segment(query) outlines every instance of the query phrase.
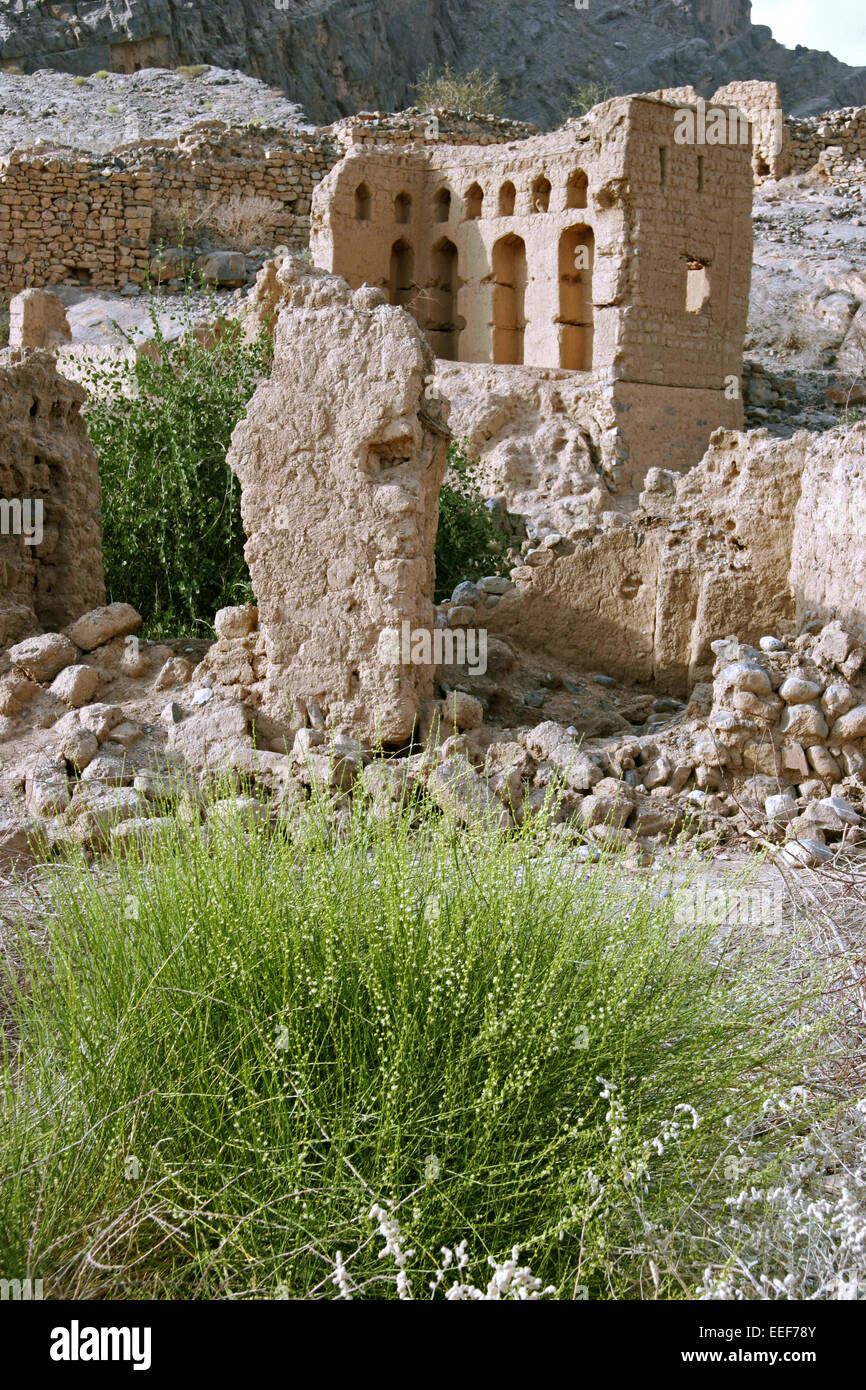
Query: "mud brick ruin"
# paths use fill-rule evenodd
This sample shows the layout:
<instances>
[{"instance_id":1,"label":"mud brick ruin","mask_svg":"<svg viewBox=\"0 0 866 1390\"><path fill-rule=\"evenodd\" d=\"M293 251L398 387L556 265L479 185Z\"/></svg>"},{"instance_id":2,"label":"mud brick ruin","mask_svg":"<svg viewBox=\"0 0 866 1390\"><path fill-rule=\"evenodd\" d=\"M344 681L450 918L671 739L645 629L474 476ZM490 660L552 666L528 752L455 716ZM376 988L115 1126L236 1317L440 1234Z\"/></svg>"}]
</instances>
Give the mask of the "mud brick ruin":
<instances>
[{"instance_id":1,"label":"mud brick ruin","mask_svg":"<svg viewBox=\"0 0 866 1390\"><path fill-rule=\"evenodd\" d=\"M40 628L57 629L71 622L85 610L104 601L99 479L96 453L88 438L80 409L86 396L82 388L58 374L52 356L11 348L0 352L0 607L0 647ZM30 536L23 534L18 508L29 502ZM39 504L40 529L33 526L35 503Z\"/></svg>"},{"instance_id":2,"label":"mud brick ruin","mask_svg":"<svg viewBox=\"0 0 866 1390\"><path fill-rule=\"evenodd\" d=\"M0 535L0 796L24 797L30 815L74 814L83 782L107 780L106 799L129 820L111 835L142 835L159 818L146 791L149 759L175 759L197 774L227 759L264 797L293 804L313 783L341 797L360 774L382 799L419 780L466 824L484 807L509 825L543 804L553 769L570 778L566 815L598 845L670 835L696 810L717 828L782 802L813 863L844 828L839 805L866 786L865 423L783 437L742 429L741 371L751 274L753 185L802 167L854 166L863 157L862 111L784 125L774 83L732 83L713 102L745 125L747 138L721 143L676 138L683 111L700 110L691 88L612 99L547 136L512 123L426 115L362 116L290 137L207 126L164 144L138 144L101 161L28 150L0 168L0 228L13 248L0 274L12 290L12 348L0 355L0 497L43 502L45 536ZM234 434L229 460L239 479L255 606L222 610L198 666L165 645L126 645L140 619L122 602L103 604L98 471L81 414L83 391L56 371L77 369L59 303L34 285L142 283L166 206L239 185L284 207L275 232L291 252L310 242L311 260L278 251L232 311L275 332L275 363ZM485 494L533 523L518 562L433 604L438 499L452 437L478 450ZM488 669L406 662L391 639L407 630L487 633ZM385 767L362 766L380 740L391 753Z\"/></svg>"},{"instance_id":3,"label":"mud brick ruin","mask_svg":"<svg viewBox=\"0 0 866 1390\"><path fill-rule=\"evenodd\" d=\"M432 695L433 673L429 666L402 666L389 661L382 642L405 622L429 630L433 625L434 546L449 433L439 405L424 396L434 361L415 325L369 286L352 293L344 282L287 259L277 276L284 303L276 331L273 374L257 391L233 438L229 461L241 481L246 550L268 661L268 680L260 696L262 709L276 720L302 727L344 727L393 745L409 738L421 703Z\"/></svg>"},{"instance_id":4,"label":"mud brick ruin","mask_svg":"<svg viewBox=\"0 0 866 1390\"><path fill-rule=\"evenodd\" d=\"M588 395L599 387L615 419L614 469L634 488L652 465L689 467L701 457L713 429L743 424L739 384L750 278L752 169L750 145L688 145L675 142L676 104L648 97L616 98L553 134L487 147L456 147L430 139L413 147L371 141L354 146L315 190L311 248L315 262L357 286L367 283L383 289L391 303L406 308L425 331L437 358L466 364L462 387L472 392L472 364L519 366L527 377L552 370L583 373Z\"/></svg>"}]
</instances>

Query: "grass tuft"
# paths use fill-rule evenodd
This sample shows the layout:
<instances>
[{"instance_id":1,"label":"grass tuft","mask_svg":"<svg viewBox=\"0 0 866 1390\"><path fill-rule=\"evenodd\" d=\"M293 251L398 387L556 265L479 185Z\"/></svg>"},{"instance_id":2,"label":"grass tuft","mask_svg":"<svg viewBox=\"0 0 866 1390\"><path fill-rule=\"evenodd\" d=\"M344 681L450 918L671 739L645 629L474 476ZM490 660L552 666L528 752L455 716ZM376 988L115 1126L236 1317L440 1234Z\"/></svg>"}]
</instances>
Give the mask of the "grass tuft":
<instances>
[{"instance_id":1,"label":"grass tuft","mask_svg":"<svg viewBox=\"0 0 866 1390\"><path fill-rule=\"evenodd\" d=\"M47 1296L131 1298L417 1297L444 1292L441 1249L459 1251L460 1280L480 1282L517 1247L535 1279L558 1297L683 1297L708 1262L708 1212L723 1213L731 1188L724 1162L779 1090L802 1078L811 1044L772 951L757 966L697 927L682 928L657 881L628 886L615 859L577 868L561 844L540 851L531 835L469 834L432 810L380 817L359 797L339 835L316 803L273 831L248 815L182 828L96 875L83 860L44 868L46 916L38 931L20 922L1 977L5 1040L2 1082L0 1269L44 1279ZM400 1252L396 1274L379 1260L375 1224ZM765 1137L756 1141L754 1180L776 1171Z\"/></svg>"}]
</instances>

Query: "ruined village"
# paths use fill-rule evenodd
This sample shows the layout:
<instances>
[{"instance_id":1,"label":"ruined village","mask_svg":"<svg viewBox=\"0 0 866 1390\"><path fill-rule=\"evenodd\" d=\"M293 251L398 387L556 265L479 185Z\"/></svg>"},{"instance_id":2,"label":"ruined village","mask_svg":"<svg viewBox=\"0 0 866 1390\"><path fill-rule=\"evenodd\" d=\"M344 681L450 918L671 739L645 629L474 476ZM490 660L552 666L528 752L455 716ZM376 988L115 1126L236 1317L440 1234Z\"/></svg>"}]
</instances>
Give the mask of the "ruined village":
<instances>
[{"instance_id":1,"label":"ruined village","mask_svg":"<svg viewBox=\"0 0 866 1390\"><path fill-rule=\"evenodd\" d=\"M313 824L336 877L363 824L406 827L406 853L423 861L431 818L476 863L512 844L578 885L607 881L617 940L629 892L657 905L681 896L676 926L707 928L714 943L756 937L803 960L803 922L819 923L821 966L845 984L845 1098L852 1148L828 1169L813 1155L823 1240L840 1200L851 1218L819 1273L801 1253L789 1270L731 1259L686 1276L690 1298L864 1297L862 1113L863 927L866 845L866 106L792 116L775 80L736 78L703 95L690 84L606 95L549 130L512 116L420 103L399 111L363 110L314 126L260 82L207 65L169 74L168 51L151 39L113 45L110 74L53 74L56 107L24 137L10 97L0 168L0 291L8 310L8 343L0 355L0 923L48 921L59 883L74 902L70 866L133 927L165 854L174 865L304 850ZM224 343L264 345L265 356L224 452L226 488L238 510L249 595L171 631L106 561L112 492L100 450L95 387L122 404L141 364ZM448 1297L604 1297L603 1260L567 1294L535 1246L520 1257L488 1247L497 1293L456 1281ZM478 513L496 538L442 589L440 500L468 458ZM273 122L202 112L180 132L142 129L157 80L193 90L218 80ZM68 1253L63 1297L142 1297L95 1272L110 1243L84 1268ZM394 1199L372 1207L403 1298L412 1263ZM641 1231L642 1282L613 1297L672 1297L648 1224ZM112 132L74 113L101 79L125 102ZM259 224L251 236L207 237L220 208L250 199ZM725 1174L732 1202L760 1168L749 1129ZM328 1296L360 1297L368 1287L335 1247ZM262 1278L235 1272L205 1297L262 1297ZM430 1284L435 1294L461 1265L456 1239ZM10 94L40 80L7 68ZM115 1133L119 1163L142 1143ZM283 1270L284 1297L311 1296ZM693 1102L683 1090L674 1140ZM68 145L56 120L79 122Z\"/></svg>"}]
</instances>

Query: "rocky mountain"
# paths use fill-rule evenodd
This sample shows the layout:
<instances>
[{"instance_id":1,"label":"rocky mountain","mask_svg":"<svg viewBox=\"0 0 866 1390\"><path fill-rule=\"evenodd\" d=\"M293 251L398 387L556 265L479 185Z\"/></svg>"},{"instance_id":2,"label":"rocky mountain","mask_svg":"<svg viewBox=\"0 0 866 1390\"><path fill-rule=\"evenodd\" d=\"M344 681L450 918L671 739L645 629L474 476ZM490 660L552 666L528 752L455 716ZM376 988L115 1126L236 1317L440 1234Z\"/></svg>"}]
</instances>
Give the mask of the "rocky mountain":
<instances>
[{"instance_id":1,"label":"rocky mountain","mask_svg":"<svg viewBox=\"0 0 866 1390\"><path fill-rule=\"evenodd\" d=\"M143 68L207 63L253 75L281 90L313 120L324 122L364 108L395 109L411 105L419 75L429 67L439 70L447 63L460 72L476 67L499 73L508 98L508 114L546 126L558 123L575 91L590 81L621 92L690 83L708 96L721 84L740 78L770 78L779 81L786 109L797 115L866 102L866 68L853 68L830 54L777 44L768 28L751 24L751 0L233 0L68 0L58 4L32 0L0 0L0 66L27 73L48 67L85 75L101 69L130 72Z\"/></svg>"}]
</instances>

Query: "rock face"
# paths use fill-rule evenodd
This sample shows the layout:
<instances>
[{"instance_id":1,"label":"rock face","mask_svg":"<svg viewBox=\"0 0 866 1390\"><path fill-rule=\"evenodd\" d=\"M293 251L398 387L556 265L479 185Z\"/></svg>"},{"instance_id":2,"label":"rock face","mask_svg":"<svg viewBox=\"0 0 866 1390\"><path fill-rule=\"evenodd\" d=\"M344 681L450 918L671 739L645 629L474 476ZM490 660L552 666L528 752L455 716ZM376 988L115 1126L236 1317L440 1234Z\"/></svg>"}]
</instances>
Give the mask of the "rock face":
<instances>
[{"instance_id":1,"label":"rock face","mask_svg":"<svg viewBox=\"0 0 866 1390\"><path fill-rule=\"evenodd\" d=\"M284 300L277 325L273 377L258 389L233 439L228 459L241 482L246 551L268 657L268 673L261 699L265 713L294 725L345 729L393 744L409 737L420 703L432 693L432 666L399 663L393 641L407 621L412 630L432 630L433 550L438 520L438 494L445 471L448 430L423 392L433 361L414 320L370 287L351 292L345 282L288 259L277 272Z\"/></svg>"},{"instance_id":2,"label":"rock face","mask_svg":"<svg viewBox=\"0 0 866 1390\"><path fill-rule=\"evenodd\" d=\"M108 69L123 73L180 63L213 63L247 72L285 90L316 121L372 106L389 109L408 105L420 72L447 62L460 71L483 55L485 69L499 72L514 114L543 124L557 121L568 98L582 82L597 77L596 54L605 55L605 76L619 91L642 91L694 81L706 97L720 83L759 75L779 81L786 104L805 113L866 100L866 71L810 49L790 50L775 42L769 29L751 24L749 0L630 0L626 3L596 0L583 12L558 0L496 0L496 23L491 20L491 0L384 0L372 7L367 0L293 0L265 5L261 0L190 5L181 0L143 0L121 7L104 0L65 6L20 5L17 0L2 0L0 7L0 62L16 64L29 73L45 66L83 74Z\"/></svg>"},{"instance_id":3,"label":"rock face","mask_svg":"<svg viewBox=\"0 0 866 1390\"><path fill-rule=\"evenodd\" d=\"M58 374L49 354L8 348L0 353L0 553L0 648L41 627L60 628L105 600L101 546L100 491L96 453L88 439L80 410L85 392Z\"/></svg>"}]
</instances>

